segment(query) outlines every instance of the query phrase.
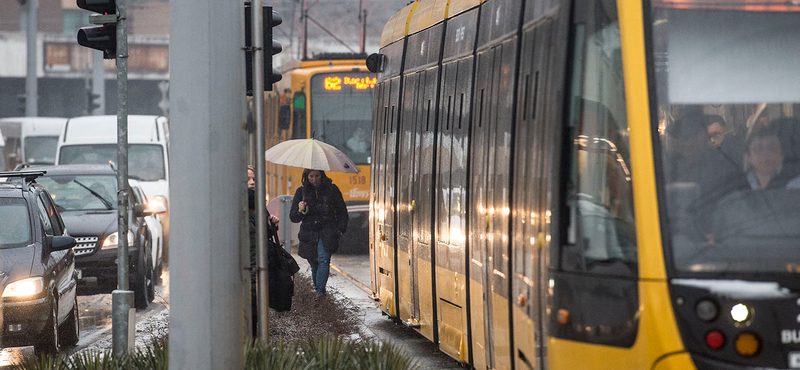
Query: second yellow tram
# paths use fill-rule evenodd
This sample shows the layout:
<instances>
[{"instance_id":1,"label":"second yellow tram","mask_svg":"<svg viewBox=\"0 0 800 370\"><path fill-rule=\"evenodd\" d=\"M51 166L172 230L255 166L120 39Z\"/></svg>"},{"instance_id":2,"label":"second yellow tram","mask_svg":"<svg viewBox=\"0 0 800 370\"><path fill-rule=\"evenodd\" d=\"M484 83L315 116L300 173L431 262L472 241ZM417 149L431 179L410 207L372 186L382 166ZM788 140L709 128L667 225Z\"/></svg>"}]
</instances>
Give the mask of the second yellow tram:
<instances>
[{"instance_id":1,"label":"second yellow tram","mask_svg":"<svg viewBox=\"0 0 800 370\"><path fill-rule=\"evenodd\" d=\"M305 61L293 61L282 67L282 80L274 85L272 92L265 93L265 106L266 144L267 148L285 140L313 138L330 144L341 150L358 165L359 173L326 173L341 190L350 216L350 224L340 246L340 251L346 253L367 253L369 185L371 156L371 141L373 96L376 80L375 75L367 70L362 55L342 54L322 54ZM304 169L267 163L267 196L293 195L297 187L301 186L301 174Z\"/></svg>"}]
</instances>

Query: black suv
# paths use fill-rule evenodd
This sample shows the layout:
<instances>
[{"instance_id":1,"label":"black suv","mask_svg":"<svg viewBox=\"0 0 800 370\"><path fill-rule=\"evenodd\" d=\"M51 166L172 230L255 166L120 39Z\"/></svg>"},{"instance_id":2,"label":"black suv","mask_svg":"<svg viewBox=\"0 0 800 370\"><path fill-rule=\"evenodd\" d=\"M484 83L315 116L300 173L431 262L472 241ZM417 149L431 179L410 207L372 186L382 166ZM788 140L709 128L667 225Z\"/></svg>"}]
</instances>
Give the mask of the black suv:
<instances>
[{"instance_id":1,"label":"black suv","mask_svg":"<svg viewBox=\"0 0 800 370\"><path fill-rule=\"evenodd\" d=\"M60 346L75 346L79 339L79 313L77 301L77 285L74 253L72 249L76 242L68 235L61 217L47 190L33 181L37 177L43 175L44 171L27 171L23 172L1 172L0 176L8 182L0 182L0 285L2 289L2 335L0 339L0 346L9 347L33 345L37 354L56 354Z\"/></svg>"},{"instance_id":2,"label":"black suv","mask_svg":"<svg viewBox=\"0 0 800 370\"><path fill-rule=\"evenodd\" d=\"M38 166L33 168L46 171L46 174L36 181L47 188L61 214L70 233L78 241L75 247L76 265L81 293L88 292L108 293L117 288L118 218L117 181L115 169L109 165L60 165L56 166ZM150 231L144 219L150 213L145 204L138 204L132 194L129 198L128 215L128 235L129 277L130 287L134 294L136 308L143 309L155 298L154 265L152 260Z\"/></svg>"}]
</instances>

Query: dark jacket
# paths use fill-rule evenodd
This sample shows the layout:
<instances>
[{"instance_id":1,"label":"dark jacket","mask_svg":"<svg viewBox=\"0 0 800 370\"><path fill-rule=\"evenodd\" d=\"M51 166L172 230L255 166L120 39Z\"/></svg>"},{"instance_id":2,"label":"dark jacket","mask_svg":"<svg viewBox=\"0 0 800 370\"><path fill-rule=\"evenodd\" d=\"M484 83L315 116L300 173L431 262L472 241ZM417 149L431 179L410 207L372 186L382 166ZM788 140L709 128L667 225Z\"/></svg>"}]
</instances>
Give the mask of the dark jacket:
<instances>
[{"instance_id":1,"label":"dark jacket","mask_svg":"<svg viewBox=\"0 0 800 370\"><path fill-rule=\"evenodd\" d=\"M256 268L257 264L257 234L256 215L254 211L249 217L249 228L250 250L250 258L251 276L254 281L257 274ZM278 228L269 221L270 215L268 211L266 213L267 232L265 234L269 240L271 234L277 233ZM267 248L268 252L268 261L272 261L274 258L274 252L271 248Z\"/></svg>"},{"instance_id":2,"label":"dark jacket","mask_svg":"<svg viewBox=\"0 0 800 370\"><path fill-rule=\"evenodd\" d=\"M348 215L341 191L334 185L330 179L324 178L320 187L315 187L307 183L297 189L291 207L290 218L293 223L301 223L298 238L300 242L299 251L300 256L307 259L317 259L317 254L316 248L319 240L322 239L323 245L328 253L335 253L338 249L338 240L347 229L348 221ZM307 203L307 214L299 213L299 204L303 200Z\"/></svg>"}]
</instances>

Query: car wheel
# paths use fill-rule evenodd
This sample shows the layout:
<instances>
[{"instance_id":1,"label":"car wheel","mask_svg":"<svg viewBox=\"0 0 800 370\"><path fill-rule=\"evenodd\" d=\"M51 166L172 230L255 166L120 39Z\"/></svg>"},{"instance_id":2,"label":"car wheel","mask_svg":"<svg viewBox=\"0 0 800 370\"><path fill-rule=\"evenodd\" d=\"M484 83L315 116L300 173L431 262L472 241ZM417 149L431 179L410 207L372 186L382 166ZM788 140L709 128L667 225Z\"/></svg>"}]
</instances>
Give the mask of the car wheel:
<instances>
[{"instance_id":1,"label":"car wheel","mask_svg":"<svg viewBox=\"0 0 800 370\"><path fill-rule=\"evenodd\" d=\"M63 334L63 338L60 338L60 344L68 346L76 346L80 338L79 319L79 309L76 294L73 304L73 308L69 316L60 329L58 334Z\"/></svg>"},{"instance_id":2,"label":"car wheel","mask_svg":"<svg viewBox=\"0 0 800 370\"><path fill-rule=\"evenodd\" d=\"M146 309L152 300L149 287L152 283L153 272L151 264L147 260L146 256L141 256L139 260L145 263L139 263L136 276L135 275L134 298L135 308L140 309Z\"/></svg>"},{"instance_id":3,"label":"car wheel","mask_svg":"<svg viewBox=\"0 0 800 370\"><path fill-rule=\"evenodd\" d=\"M57 355L59 346L58 340L59 334L58 336L57 302L53 297L51 307L51 313L46 324L41 337L38 342L34 346L34 351L37 357L41 357L47 355Z\"/></svg>"}]
</instances>

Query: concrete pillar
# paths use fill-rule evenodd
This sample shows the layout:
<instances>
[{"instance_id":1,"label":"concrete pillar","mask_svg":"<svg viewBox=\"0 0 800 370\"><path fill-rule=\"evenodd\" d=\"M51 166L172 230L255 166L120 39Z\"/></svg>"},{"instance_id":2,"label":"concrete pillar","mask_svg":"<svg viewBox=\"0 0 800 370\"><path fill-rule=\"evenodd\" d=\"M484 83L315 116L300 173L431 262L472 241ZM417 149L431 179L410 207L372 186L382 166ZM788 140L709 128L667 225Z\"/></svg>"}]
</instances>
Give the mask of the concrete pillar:
<instances>
[{"instance_id":1,"label":"concrete pillar","mask_svg":"<svg viewBox=\"0 0 800 370\"><path fill-rule=\"evenodd\" d=\"M170 0L170 7L170 213L170 369L239 369L243 367L243 351L244 333L240 256L241 227L243 223L242 201L245 172L243 148L246 144L246 133L242 128L245 117L243 6L241 2L209 0Z\"/></svg>"}]
</instances>

